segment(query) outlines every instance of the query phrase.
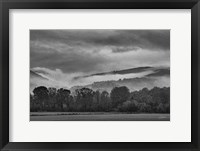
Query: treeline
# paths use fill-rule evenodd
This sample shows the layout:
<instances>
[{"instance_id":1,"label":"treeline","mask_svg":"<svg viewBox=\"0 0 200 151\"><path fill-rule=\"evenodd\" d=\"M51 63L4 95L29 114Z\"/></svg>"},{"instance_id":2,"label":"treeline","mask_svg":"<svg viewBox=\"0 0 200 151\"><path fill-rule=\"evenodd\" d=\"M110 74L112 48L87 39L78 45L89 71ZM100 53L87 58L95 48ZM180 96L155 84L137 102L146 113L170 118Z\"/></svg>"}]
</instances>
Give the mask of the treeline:
<instances>
[{"instance_id":1,"label":"treeline","mask_svg":"<svg viewBox=\"0 0 200 151\"><path fill-rule=\"evenodd\" d=\"M118 87L113 88L110 94L106 91L101 92L99 91L93 91L92 89L86 88L77 89L75 92L75 95L71 95L71 91L66 89L60 88L61 89L51 88L47 88L43 86L35 88L30 96L30 108L31 112L41 112L45 111L58 112L119 112L142 113L170 113L170 88L165 88L167 87L161 88L155 87L151 90L144 88L138 91L130 92L128 88L124 86Z\"/></svg>"}]
</instances>

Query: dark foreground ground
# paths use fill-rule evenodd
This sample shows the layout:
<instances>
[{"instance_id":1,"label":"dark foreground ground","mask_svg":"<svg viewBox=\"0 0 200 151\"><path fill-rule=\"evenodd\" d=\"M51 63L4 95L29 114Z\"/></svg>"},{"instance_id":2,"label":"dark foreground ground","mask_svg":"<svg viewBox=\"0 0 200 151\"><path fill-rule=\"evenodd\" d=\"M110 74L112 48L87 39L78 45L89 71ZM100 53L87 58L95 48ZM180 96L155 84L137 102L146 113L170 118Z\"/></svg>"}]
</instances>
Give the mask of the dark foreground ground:
<instances>
[{"instance_id":1,"label":"dark foreground ground","mask_svg":"<svg viewBox=\"0 0 200 151\"><path fill-rule=\"evenodd\" d=\"M170 121L170 114L137 114L131 113L133 114L120 113L116 113L92 112L69 112L31 112L30 115L30 121Z\"/></svg>"}]
</instances>

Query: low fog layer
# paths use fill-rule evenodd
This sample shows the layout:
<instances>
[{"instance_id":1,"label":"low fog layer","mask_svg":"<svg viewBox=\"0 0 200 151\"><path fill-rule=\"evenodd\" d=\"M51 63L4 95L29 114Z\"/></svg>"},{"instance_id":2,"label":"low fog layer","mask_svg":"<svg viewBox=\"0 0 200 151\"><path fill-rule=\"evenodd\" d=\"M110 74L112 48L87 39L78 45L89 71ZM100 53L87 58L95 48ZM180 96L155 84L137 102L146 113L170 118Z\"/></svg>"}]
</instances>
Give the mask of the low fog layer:
<instances>
[{"instance_id":1,"label":"low fog layer","mask_svg":"<svg viewBox=\"0 0 200 151\"><path fill-rule=\"evenodd\" d=\"M88 87L94 90L105 90L110 91L113 87L120 86L126 86L131 90L137 90L141 89L145 87L149 88L153 88L155 86L162 87L166 86L170 86L170 72L169 68L151 68L141 72L124 74L109 73L101 75L92 75L86 76L82 74L65 74L60 71L58 73L58 70L54 71L48 70L45 71L40 69L35 68L35 69L31 70L31 89L32 91L35 87L43 85L43 86L61 88L66 88L71 90L75 90L76 88L83 87ZM117 72L119 71L114 71ZM100 74L102 73L97 73ZM75 78L78 77L80 78Z\"/></svg>"}]
</instances>

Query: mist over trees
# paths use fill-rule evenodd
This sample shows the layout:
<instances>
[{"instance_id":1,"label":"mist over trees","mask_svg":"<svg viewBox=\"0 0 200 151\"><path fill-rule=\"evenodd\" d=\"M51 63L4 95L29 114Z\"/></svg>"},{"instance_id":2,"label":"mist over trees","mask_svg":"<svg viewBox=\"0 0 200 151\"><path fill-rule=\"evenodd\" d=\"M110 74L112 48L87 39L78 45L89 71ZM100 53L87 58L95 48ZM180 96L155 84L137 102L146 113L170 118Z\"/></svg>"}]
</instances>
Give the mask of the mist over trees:
<instances>
[{"instance_id":1,"label":"mist over trees","mask_svg":"<svg viewBox=\"0 0 200 151\"><path fill-rule=\"evenodd\" d=\"M114 87L109 94L107 91L99 92L101 91L93 91L92 89L86 88L77 89L74 95L71 94L70 90L64 89L63 88L57 89L52 87L48 88L43 86L39 86L41 87L37 87L33 90L33 94L30 94L30 112L45 112L49 111L54 112L116 112L139 113L170 113L170 88L168 87L158 88L160 87L155 87L152 89L143 88L142 90L130 92L128 88L124 86L120 87Z\"/></svg>"}]
</instances>

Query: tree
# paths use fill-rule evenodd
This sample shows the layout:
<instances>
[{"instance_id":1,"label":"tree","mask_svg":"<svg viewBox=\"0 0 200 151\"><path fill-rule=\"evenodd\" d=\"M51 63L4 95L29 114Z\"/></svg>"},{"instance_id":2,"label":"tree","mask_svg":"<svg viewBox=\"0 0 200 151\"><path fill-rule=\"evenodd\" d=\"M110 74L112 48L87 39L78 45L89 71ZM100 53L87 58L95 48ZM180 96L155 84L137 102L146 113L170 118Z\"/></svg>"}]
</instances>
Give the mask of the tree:
<instances>
[{"instance_id":1,"label":"tree","mask_svg":"<svg viewBox=\"0 0 200 151\"><path fill-rule=\"evenodd\" d=\"M170 88L162 87L164 88L155 87L150 90L144 87L142 90L136 91L130 93L128 88L124 86L120 87L116 87L112 89L110 94L106 91L101 92L97 91L94 92L92 89L87 88L83 88L75 90L75 95L70 95L71 91L63 88L58 89L51 87L47 89L47 88L43 86L39 86L34 89L32 94L30 94L30 108L31 112L46 111L57 111L55 112L64 111L76 111L91 112L102 111L100 112L109 111L134 112L141 113L170 113Z\"/></svg>"},{"instance_id":2,"label":"tree","mask_svg":"<svg viewBox=\"0 0 200 151\"><path fill-rule=\"evenodd\" d=\"M47 88L43 86L38 86L40 87L37 87L33 90L34 96L37 101L40 105L42 110L43 110L45 109L45 105L48 100L48 89Z\"/></svg>"},{"instance_id":3,"label":"tree","mask_svg":"<svg viewBox=\"0 0 200 151\"><path fill-rule=\"evenodd\" d=\"M155 88L151 89L149 93L152 97L152 102L150 104L152 108L153 112L160 112L158 113L164 112L169 113L170 111L170 88L165 88L167 87L162 88L154 87Z\"/></svg>"},{"instance_id":4,"label":"tree","mask_svg":"<svg viewBox=\"0 0 200 151\"><path fill-rule=\"evenodd\" d=\"M109 111L111 107L111 104L109 94L107 91L103 91L101 94L101 95L100 99L101 97L100 101L101 100L99 104L101 110L104 111Z\"/></svg>"},{"instance_id":5,"label":"tree","mask_svg":"<svg viewBox=\"0 0 200 151\"><path fill-rule=\"evenodd\" d=\"M64 109L64 105L66 105L66 108L69 107L70 97L70 90L65 89L61 88L57 90L57 96L56 94L57 102L58 106L61 111L65 110Z\"/></svg>"},{"instance_id":6,"label":"tree","mask_svg":"<svg viewBox=\"0 0 200 151\"><path fill-rule=\"evenodd\" d=\"M36 102L33 95L31 93L30 95L30 111L32 112L37 111L36 108Z\"/></svg>"},{"instance_id":7,"label":"tree","mask_svg":"<svg viewBox=\"0 0 200 151\"><path fill-rule=\"evenodd\" d=\"M101 110L100 106L101 98L101 94L98 90L94 92L93 98L93 102L91 107L92 109L92 111L100 111Z\"/></svg>"},{"instance_id":8,"label":"tree","mask_svg":"<svg viewBox=\"0 0 200 151\"><path fill-rule=\"evenodd\" d=\"M80 89L77 89L76 92L76 99L77 99L76 103L77 103L79 107L78 108L82 111L90 111L91 109L91 108L93 101L94 93L95 95L94 91L88 88L84 88Z\"/></svg>"},{"instance_id":9,"label":"tree","mask_svg":"<svg viewBox=\"0 0 200 151\"><path fill-rule=\"evenodd\" d=\"M126 112L137 112L138 110L138 105L137 101L133 100L130 100L123 102L124 103L120 106L118 106L119 111Z\"/></svg>"},{"instance_id":10,"label":"tree","mask_svg":"<svg viewBox=\"0 0 200 151\"><path fill-rule=\"evenodd\" d=\"M49 110L55 110L56 106L57 101L56 103L56 101L57 89L53 87L49 87L51 88L48 88L49 101L48 102L49 106Z\"/></svg>"},{"instance_id":11,"label":"tree","mask_svg":"<svg viewBox=\"0 0 200 151\"><path fill-rule=\"evenodd\" d=\"M94 100L95 98L94 102L98 104L100 103L101 99L101 93L97 90L98 91L94 92Z\"/></svg>"},{"instance_id":12,"label":"tree","mask_svg":"<svg viewBox=\"0 0 200 151\"><path fill-rule=\"evenodd\" d=\"M138 112L141 113L148 113L152 112L152 110L151 106L144 102L140 103L138 103Z\"/></svg>"},{"instance_id":13,"label":"tree","mask_svg":"<svg viewBox=\"0 0 200 151\"><path fill-rule=\"evenodd\" d=\"M123 86L121 87L116 87L111 90L111 92L110 96L112 101L112 105L114 108L126 101L127 101L130 95L129 89L127 87Z\"/></svg>"}]
</instances>

